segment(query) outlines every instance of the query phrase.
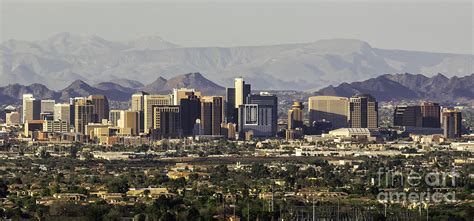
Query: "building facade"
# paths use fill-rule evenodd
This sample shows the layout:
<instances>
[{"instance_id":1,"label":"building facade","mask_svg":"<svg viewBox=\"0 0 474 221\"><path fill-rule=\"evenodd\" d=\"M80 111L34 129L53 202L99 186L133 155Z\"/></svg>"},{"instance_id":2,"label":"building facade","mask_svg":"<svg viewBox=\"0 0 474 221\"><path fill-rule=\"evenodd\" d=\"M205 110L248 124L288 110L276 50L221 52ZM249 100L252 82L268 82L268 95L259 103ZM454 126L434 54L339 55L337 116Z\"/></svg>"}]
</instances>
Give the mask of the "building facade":
<instances>
[{"instance_id":1,"label":"building facade","mask_svg":"<svg viewBox=\"0 0 474 221\"><path fill-rule=\"evenodd\" d=\"M370 95L366 94L359 94L361 95L356 95L350 98L349 107L349 124L351 128L365 128L374 129L378 128L378 103L375 98Z\"/></svg>"},{"instance_id":2,"label":"building facade","mask_svg":"<svg viewBox=\"0 0 474 221\"><path fill-rule=\"evenodd\" d=\"M314 125L318 122L322 122L323 121L332 123L332 128L334 129L348 127L349 99L345 97L329 96L313 96L308 98L308 104L309 118L310 126Z\"/></svg>"},{"instance_id":3,"label":"building facade","mask_svg":"<svg viewBox=\"0 0 474 221\"><path fill-rule=\"evenodd\" d=\"M443 118L443 125L444 137L450 139L454 139L461 138L462 134L462 118L461 111L457 109L445 109L442 114Z\"/></svg>"}]
</instances>

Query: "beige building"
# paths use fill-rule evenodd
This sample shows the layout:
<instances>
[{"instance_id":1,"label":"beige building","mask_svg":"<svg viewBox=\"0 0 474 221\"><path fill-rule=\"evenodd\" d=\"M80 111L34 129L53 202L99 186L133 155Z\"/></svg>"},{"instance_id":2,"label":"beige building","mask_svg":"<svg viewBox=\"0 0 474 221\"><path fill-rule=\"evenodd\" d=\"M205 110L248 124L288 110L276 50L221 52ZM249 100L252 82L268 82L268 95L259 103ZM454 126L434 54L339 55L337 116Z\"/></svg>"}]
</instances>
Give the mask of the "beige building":
<instances>
[{"instance_id":1,"label":"beige building","mask_svg":"<svg viewBox=\"0 0 474 221\"><path fill-rule=\"evenodd\" d=\"M329 96L313 96L309 98L308 102L309 120L311 126L314 122L323 121L330 121L333 128L339 128L346 127L348 123L348 105L349 99L345 97Z\"/></svg>"},{"instance_id":2,"label":"beige building","mask_svg":"<svg viewBox=\"0 0 474 221\"><path fill-rule=\"evenodd\" d=\"M69 124L67 121L59 120L55 121L57 120L50 121L52 120L45 120L43 124L43 132L58 133L64 133L69 132Z\"/></svg>"},{"instance_id":3,"label":"beige building","mask_svg":"<svg viewBox=\"0 0 474 221\"><path fill-rule=\"evenodd\" d=\"M223 121L223 96L203 96L201 99L201 116L200 120L201 129L200 131L201 135L221 135L220 128L221 130L221 124Z\"/></svg>"},{"instance_id":4,"label":"beige building","mask_svg":"<svg viewBox=\"0 0 474 221\"><path fill-rule=\"evenodd\" d=\"M245 82L242 77L239 77L234 79L235 95L235 108L239 108L239 106L244 104L245 102L244 92L244 88Z\"/></svg>"},{"instance_id":5,"label":"beige building","mask_svg":"<svg viewBox=\"0 0 474 221\"><path fill-rule=\"evenodd\" d=\"M144 129L145 133L149 133L151 128L152 130L153 128L153 108L154 106L163 105L171 105L172 101L171 96L169 95L145 95L144 98Z\"/></svg>"},{"instance_id":6,"label":"beige building","mask_svg":"<svg viewBox=\"0 0 474 221\"><path fill-rule=\"evenodd\" d=\"M132 95L131 110L134 111L144 111L144 104L145 96L149 94L144 92L139 92Z\"/></svg>"},{"instance_id":7,"label":"beige building","mask_svg":"<svg viewBox=\"0 0 474 221\"><path fill-rule=\"evenodd\" d=\"M91 102L91 101L85 98L75 98L74 103L74 124L75 132L88 135L84 132L86 131L86 126L90 123L94 122L94 106Z\"/></svg>"},{"instance_id":8,"label":"beige building","mask_svg":"<svg viewBox=\"0 0 474 221\"><path fill-rule=\"evenodd\" d=\"M41 113L54 113L55 100L41 100Z\"/></svg>"},{"instance_id":9,"label":"beige building","mask_svg":"<svg viewBox=\"0 0 474 221\"><path fill-rule=\"evenodd\" d=\"M23 95L23 99L22 114L23 112L22 119L23 124L27 121L38 120L40 119L41 107L41 101L34 98L32 94L25 94Z\"/></svg>"},{"instance_id":10,"label":"beige building","mask_svg":"<svg viewBox=\"0 0 474 221\"><path fill-rule=\"evenodd\" d=\"M117 126L120 128L126 129L130 129L132 135L138 135L140 130L139 113L138 111L133 111L124 110L120 111L120 118L118 121Z\"/></svg>"},{"instance_id":11,"label":"beige building","mask_svg":"<svg viewBox=\"0 0 474 221\"><path fill-rule=\"evenodd\" d=\"M365 128L374 129L378 128L378 104L374 97L370 95L366 94L360 94L362 95L357 95L350 98L349 107L349 126L352 128Z\"/></svg>"},{"instance_id":12,"label":"beige building","mask_svg":"<svg viewBox=\"0 0 474 221\"><path fill-rule=\"evenodd\" d=\"M185 99L189 97L187 96L193 95L199 98L202 96L201 92L194 89L184 88L180 88L178 89L174 88L173 91L172 95L173 99L173 105L180 105L180 103L181 99Z\"/></svg>"},{"instance_id":13,"label":"beige building","mask_svg":"<svg viewBox=\"0 0 474 221\"><path fill-rule=\"evenodd\" d=\"M17 111L13 112L6 113L6 121L5 121L8 126L10 126L19 125L20 123L20 116L19 112L15 112Z\"/></svg>"},{"instance_id":14,"label":"beige building","mask_svg":"<svg viewBox=\"0 0 474 221\"><path fill-rule=\"evenodd\" d=\"M72 108L70 104L66 103L59 103L54 105L54 120L56 121L63 120L61 121L66 121L69 123L71 123L71 110Z\"/></svg>"},{"instance_id":15,"label":"beige building","mask_svg":"<svg viewBox=\"0 0 474 221\"><path fill-rule=\"evenodd\" d=\"M294 102L291 108L288 112L288 129L302 128L303 126L303 104L300 102Z\"/></svg>"}]
</instances>

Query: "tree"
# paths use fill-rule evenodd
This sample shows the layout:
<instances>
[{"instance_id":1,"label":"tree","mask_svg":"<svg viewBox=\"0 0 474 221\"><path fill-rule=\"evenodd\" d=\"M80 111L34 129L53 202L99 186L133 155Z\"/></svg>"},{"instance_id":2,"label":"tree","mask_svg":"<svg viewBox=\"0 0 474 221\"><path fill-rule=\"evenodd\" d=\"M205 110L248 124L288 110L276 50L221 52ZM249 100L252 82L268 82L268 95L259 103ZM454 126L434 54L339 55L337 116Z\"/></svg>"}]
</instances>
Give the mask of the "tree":
<instances>
[{"instance_id":1,"label":"tree","mask_svg":"<svg viewBox=\"0 0 474 221\"><path fill-rule=\"evenodd\" d=\"M129 187L127 180L122 178L118 178L120 179L114 179L108 182L107 184L108 190L108 192L119 193L125 193L128 191Z\"/></svg>"}]
</instances>

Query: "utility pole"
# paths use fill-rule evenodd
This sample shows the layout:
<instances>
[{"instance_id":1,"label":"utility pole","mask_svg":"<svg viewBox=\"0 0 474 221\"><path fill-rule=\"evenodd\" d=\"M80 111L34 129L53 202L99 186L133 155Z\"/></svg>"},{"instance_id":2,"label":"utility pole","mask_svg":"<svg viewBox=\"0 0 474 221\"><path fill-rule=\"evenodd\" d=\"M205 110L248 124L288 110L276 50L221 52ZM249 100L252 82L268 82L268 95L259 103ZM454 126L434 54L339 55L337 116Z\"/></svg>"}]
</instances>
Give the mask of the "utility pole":
<instances>
[{"instance_id":1,"label":"utility pole","mask_svg":"<svg viewBox=\"0 0 474 221\"><path fill-rule=\"evenodd\" d=\"M313 197L312 206L312 221L315 221L315 201Z\"/></svg>"}]
</instances>

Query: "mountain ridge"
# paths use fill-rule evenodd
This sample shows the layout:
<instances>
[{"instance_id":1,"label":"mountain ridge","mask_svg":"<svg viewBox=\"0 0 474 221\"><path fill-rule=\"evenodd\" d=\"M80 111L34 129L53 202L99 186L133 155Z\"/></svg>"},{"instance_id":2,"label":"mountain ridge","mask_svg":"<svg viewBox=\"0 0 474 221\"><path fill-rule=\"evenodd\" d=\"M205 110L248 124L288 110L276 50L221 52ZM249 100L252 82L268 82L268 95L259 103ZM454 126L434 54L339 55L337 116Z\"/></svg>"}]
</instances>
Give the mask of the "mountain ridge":
<instances>
[{"instance_id":1,"label":"mountain ridge","mask_svg":"<svg viewBox=\"0 0 474 221\"><path fill-rule=\"evenodd\" d=\"M358 93L367 93L372 95L377 99L381 101L419 100L434 100L440 102L461 102L474 101L474 74L461 77L454 76L449 78L442 74L438 73L437 75L430 77L418 74L416 75L408 73L402 74L388 74L362 81L349 83L343 83L337 86L329 86L319 90L314 93L316 95L328 95L349 97Z\"/></svg>"},{"instance_id":2,"label":"mountain ridge","mask_svg":"<svg viewBox=\"0 0 474 221\"><path fill-rule=\"evenodd\" d=\"M91 85L120 78L139 80L141 83L154 81L159 76L169 79L183 73L203 72L211 81L224 86L231 86L232 79L237 76L242 76L253 83L253 88L283 90L296 88L313 91L332 84L365 80L385 74L398 73L418 73L430 76L441 72L449 77L467 75L473 72L474 55L467 55L447 53L438 53L376 48L364 41L353 39L329 39L306 43L299 43L257 46L217 47L183 47L156 37L141 38L128 42L119 42L109 41L97 36L80 36L64 33L58 37L40 41L8 41L0 44L0 86L15 83L27 84L34 83L41 83L55 90L60 90L76 79L87 80ZM18 65L24 65L24 67L13 72ZM49 79L55 79L54 83Z\"/></svg>"},{"instance_id":3,"label":"mountain ridge","mask_svg":"<svg viewBox=\"0 0 474 221\"><path fill-rule=\"evenodd\" d=\"M60 102L67 102L69 98L78 97L85 97L94 94L102 94L108 97L109 100L116 101L129 101L133 93L147 89L151 89L146 92L155 93L171 93L173 88L179 88L183 87L194 88L201 91L206 95L218 95L224 93L224 88L207 79L200 73L187 73L168 80L161 77L157 78L163 81L162 85L157 85L153 82L148 85L134 88L125 87L119 84L111 82L103 82L93 85L81 80L76 80L72 82L66 87L57 91L52 90L43 85L38 83L30 84L31 85L11 84L0 88L0 104L21 103L22 95L28 93L32 93L37 99L54 99Z\"/></svg>"}]
</instances>

